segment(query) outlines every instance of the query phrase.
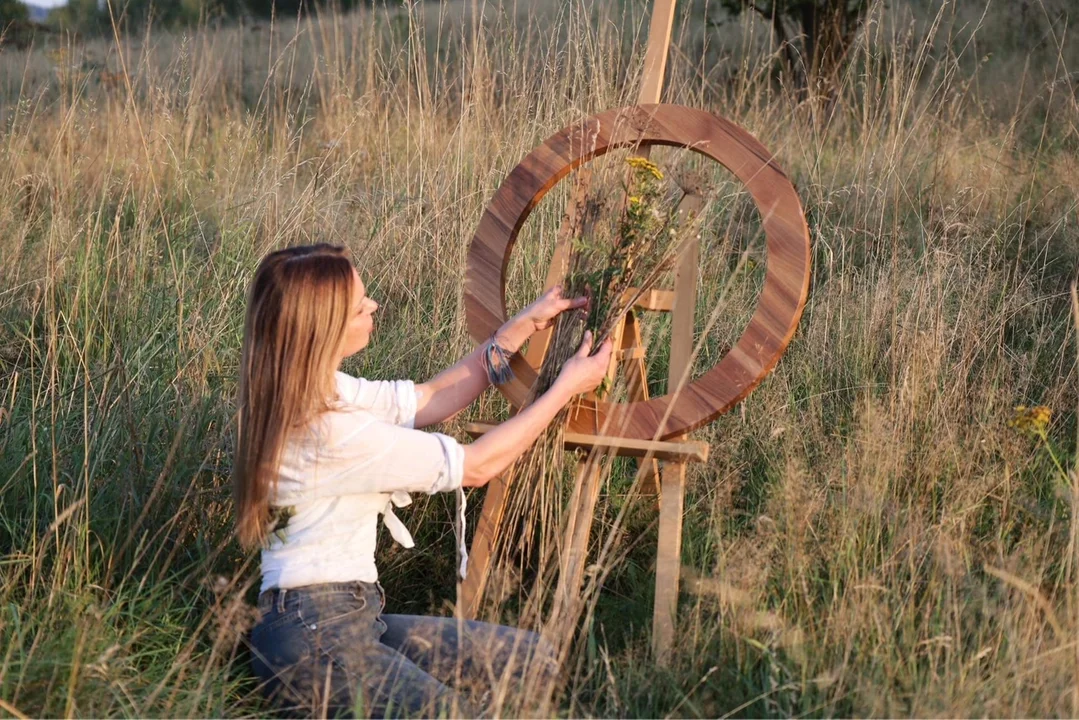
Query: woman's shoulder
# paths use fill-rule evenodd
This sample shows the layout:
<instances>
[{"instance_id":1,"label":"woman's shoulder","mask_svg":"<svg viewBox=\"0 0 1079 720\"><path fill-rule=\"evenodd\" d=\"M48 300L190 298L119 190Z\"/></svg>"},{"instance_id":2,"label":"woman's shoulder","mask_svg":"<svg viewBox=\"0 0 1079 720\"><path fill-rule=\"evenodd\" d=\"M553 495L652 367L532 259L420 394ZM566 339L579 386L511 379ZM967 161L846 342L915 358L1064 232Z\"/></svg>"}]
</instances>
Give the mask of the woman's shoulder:
<instances>
[{"instance_id":1,"label":"woman's shoulder","mask_svg":"<svg viewBox=\"0 0 1079 720\"><path fill-rule=\"evenodd\" d=\"M363 405L371 396L376 395L383 391L394 391L399 384L413 384L407 380L372 380L362 377L351 375L339 370L335 372L336 387L341 401L353 405Z\"/></svg>"},{"instance_id":2,"label":"woman's shoulder","mask_svg":"<svg viewBox=\"0 0 1079 720\"><path fill-rule=\"evenodd\" d=\"M411 426L414 419L418 400L416 394L415 384L410 380L370 380L360 377L355 377L337 370L336 379L340 410L361 410L369 412L382 421L397 425Z\"/></svg>"}]
</instances>

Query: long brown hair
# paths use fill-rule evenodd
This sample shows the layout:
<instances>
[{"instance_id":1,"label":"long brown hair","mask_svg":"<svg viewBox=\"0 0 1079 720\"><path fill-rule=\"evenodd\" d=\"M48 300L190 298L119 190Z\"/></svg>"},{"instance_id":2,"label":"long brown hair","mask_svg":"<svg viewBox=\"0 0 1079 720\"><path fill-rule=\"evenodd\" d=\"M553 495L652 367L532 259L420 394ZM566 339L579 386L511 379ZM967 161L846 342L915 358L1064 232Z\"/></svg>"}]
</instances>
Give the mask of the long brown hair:
<instances>
[{"instance_id":1,"label":"long brown hair","mask_svg":"<svg viewBox=\"0 0 1079 720\"><path fill-rule=\"evenodd\" d=\"M260 546L268 533L271 494L274 490L282 451L290 431L299 429L335 399L334 374L351 307L354 282L352 265L343 247L320 244L282 249L269 254L260 263L249 290L245 320L239 383L238 437L233 472L233 492L237 515L236 536L245 547Z\"/></svg>"}]
</instances>

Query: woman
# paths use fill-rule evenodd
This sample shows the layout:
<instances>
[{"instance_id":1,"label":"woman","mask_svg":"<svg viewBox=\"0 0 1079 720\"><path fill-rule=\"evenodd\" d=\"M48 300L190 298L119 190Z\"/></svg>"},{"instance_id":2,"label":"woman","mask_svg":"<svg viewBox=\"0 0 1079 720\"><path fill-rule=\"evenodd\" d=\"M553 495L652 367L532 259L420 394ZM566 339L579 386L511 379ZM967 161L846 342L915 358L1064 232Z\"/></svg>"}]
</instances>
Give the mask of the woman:
<instances>
[{"instance_id":1,"label":"woman","mask_svg":"<svg viewBox=\"0 0 1079 720\"><path fill-rule=\"evenodd\" d=\"M441 492L485 485L518 458L573 396L594 389L603 378L612 351L608 341L592 356L589 337L564 367L553 387L527 408L471 444L463 445L448 436L415 430L454 416L500 377L508 356L565 310L583 306L585 299L563 299L556 287L504 325L491 340L427 383L366 381L339 372L342 361L368 345L378 303L371 299L342 247L317 245L279 250L263 259L250 288L244 331L239 398L239 429L234 475L238 538L248 547L262 547L261 619L251 634L255 671L272 697L315 714L417 715L476 714L476 710L447 685L455 678L472 681L495 697L514 681L520 684L524 660L543 652L536 635L508 627L442 618L382 614L384 599L374 560L378 515L397 542L412 548L412 539L392 508L409 504L408 492Z\"/></svg>"}]
</instances>

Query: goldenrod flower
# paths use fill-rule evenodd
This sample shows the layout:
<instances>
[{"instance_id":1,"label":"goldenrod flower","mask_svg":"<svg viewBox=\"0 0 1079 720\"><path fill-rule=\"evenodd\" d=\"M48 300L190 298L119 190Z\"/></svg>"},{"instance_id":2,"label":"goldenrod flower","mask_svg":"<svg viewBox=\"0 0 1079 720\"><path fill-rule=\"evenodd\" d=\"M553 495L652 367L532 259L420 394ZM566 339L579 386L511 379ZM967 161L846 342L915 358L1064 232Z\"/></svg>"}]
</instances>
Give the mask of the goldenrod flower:
<instances>
[{"instance_id":1,"label":"goldenrod flower","mask_svg":"<svg viewBox=\"0 0 1079 720\"><path fill-rule=\"evenodd\" d=\"M637 156L631 156L626 159L627 164L635 170L641 173L647 173L651 175L657 180L662 180L664 176L662 172L656 164L645 158Z\"/></svg>"},{"instance_id":2,"label":"goldenrod flower","mask_svg":"<svg viewBox=\"0 0 1079 720\"><path fill-rule=\"evenodd\" d=\"M1008 422L1008 426L1021 432L1037 436L1044 437L1051 420L1052 412L1050 408L1044 405L1031 407L1020 405L1015 408L1013 418Z\"/></svg>"}]
</instances>

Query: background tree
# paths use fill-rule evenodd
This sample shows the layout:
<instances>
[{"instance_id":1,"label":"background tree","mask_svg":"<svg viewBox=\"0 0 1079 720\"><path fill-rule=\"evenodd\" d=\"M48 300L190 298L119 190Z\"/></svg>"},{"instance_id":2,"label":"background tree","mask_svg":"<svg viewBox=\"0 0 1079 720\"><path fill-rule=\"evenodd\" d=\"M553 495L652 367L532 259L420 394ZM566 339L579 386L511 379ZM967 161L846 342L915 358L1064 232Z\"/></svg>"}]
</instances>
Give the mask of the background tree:
<instances>
[{"instance_id":1,"label":"background tree","mask_svg":"<svg viewBox=\"0 0 1079 720\"><path fill-rule=\"evenodd\" d=\"M33 33L33 27L29 22L29 13L27 8L17 0L0 0L0 46L7 44L13 44L20 47L26 44Z\"/></svg>"},{"instance_id":2,"label":"background tree","mask_svg":"<svg viewBox=\"0 0 1079 720\"><path fill-rule=\"evenodd\" d=\"M27 7L17 0L0 0L0 32L13 22L25 22L29 20L29 13Z\"/></svg>"},{"instance_id":3,"label":"background tree","mask_svg":"<svg viewBox=\"0 0 1079 720\"><path fill-rule=\"evenodd\" d=\"M69 0L67 4L51 11L48 20L50 24L65 30L81 33L98 32L107 26L107 11L103 12L99 9L97 0Z\"/></svg>"},{"instance_id":4,"label":"background tree","mask_svg":"<svg viewBox=\"0 0 1079 720\"><path fill-rule=\"evenodd\" d=\"M255 15L268 16L272 13L283 17L294 16L301 11L308 12L315 10L316 6L329 7L334 7L340 10L348 10L363 4L370 4L370 0L312 0L236 0L243 3L251 13Z\"/></svg>"},{"instance_id":5,"label":"background tree","mask_svg":"<svg viewBox=\"0 0 1079 720\"><path fill-rule=\"evenodd\" d=\"M777 40L781 44L788 72L799 86L805 87L809 81L831 80L841 65L849 49L870 5L870 0L722 0L724 7L735 14L750 10L756 12L769 21Z\"/></svg>"},{"instance_id":6,"label":"background tree","mask_svg":"<svg viewBox=\"0 0 1079 720\"><path fill-rule=\"evenodd\" d=\"M101 9L97 0L70 0L66 8L70 11L66 15L59 15L62 24L66 24L73 29L89 31L103 27L109 28L114 18L123 31L144 27L149 21L156 27L171 27L238 15L246 11L246 3L242 0L112 0L111 13L108 5Z\"/></svg>"}]
</instances>

